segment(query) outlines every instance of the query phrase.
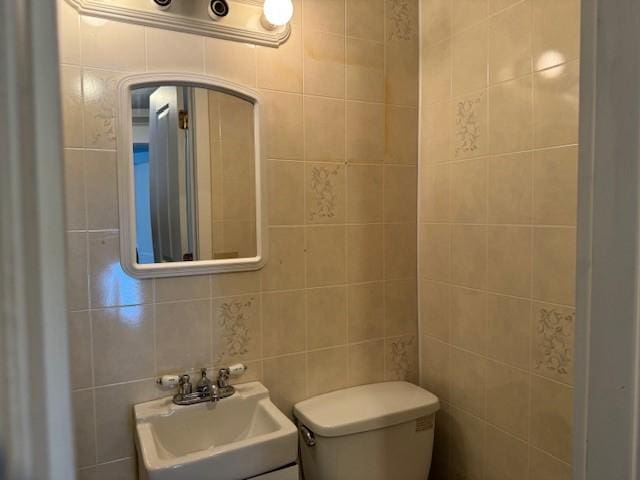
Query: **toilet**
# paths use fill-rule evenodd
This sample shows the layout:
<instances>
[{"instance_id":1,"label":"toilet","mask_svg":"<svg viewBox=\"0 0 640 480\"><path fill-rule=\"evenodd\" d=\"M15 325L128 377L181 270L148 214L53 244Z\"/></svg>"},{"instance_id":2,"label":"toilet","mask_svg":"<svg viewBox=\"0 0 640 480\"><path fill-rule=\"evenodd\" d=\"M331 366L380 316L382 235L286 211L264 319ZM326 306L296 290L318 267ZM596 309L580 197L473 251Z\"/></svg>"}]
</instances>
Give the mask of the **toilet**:
<instances>
[{"instance_id":1,"label":"toilet","mask_svg":"<svg viewBox=\"0 0 640 480\"><path fill-rule=\"evenodd\" d=\"M407 382L387 382L353 387L312 397L295 405L294 414L298 426L301 454L301 465L305 480L426 480L429 472L434 438L435 414L439 408L438 398L430 392Z\"/></svg>"}]
</instances>

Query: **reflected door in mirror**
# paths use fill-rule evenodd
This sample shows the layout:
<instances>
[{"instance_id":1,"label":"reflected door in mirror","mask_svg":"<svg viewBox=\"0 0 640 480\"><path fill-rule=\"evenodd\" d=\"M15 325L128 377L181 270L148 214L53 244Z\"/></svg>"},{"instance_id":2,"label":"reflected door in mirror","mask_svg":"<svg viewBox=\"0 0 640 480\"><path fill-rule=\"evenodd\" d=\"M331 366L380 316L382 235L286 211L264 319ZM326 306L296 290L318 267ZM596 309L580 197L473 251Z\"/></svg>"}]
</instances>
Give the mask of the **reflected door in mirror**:
<instances>
[{"instance_id":1,"label":"reflected door in mirror","mask_svg":"<svg viewBox=\"0 0 640 480\"><path fill-rule=\"evenodd\" d=\"M131 93L136 229L136 258L141 264L255 257L257 253L256 234L256 169L253 103L238 96L212 89L182 85L160 85L134 88Z\"/></svg>"}]
</instances>

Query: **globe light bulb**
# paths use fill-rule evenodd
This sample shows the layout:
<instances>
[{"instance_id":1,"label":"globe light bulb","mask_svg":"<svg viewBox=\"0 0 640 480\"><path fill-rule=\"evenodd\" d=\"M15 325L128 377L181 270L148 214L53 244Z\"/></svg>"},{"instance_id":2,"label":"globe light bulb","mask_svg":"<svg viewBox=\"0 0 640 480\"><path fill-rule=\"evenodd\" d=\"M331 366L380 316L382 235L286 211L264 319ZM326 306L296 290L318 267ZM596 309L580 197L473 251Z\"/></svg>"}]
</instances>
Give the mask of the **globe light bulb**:
<instances>
[{"instance_id":1,"label":"globe light bulb","mask_svg":"<svg viewBox=\"0 0 640 480\"><path fill-rule=\"evenodd\" d=\"M263 16L262 21L263 25L266 28L271 30L285 25L290 21L293 15L293 5L292 0L265 0L263 10Z\"/></svg>"}]
</instances>

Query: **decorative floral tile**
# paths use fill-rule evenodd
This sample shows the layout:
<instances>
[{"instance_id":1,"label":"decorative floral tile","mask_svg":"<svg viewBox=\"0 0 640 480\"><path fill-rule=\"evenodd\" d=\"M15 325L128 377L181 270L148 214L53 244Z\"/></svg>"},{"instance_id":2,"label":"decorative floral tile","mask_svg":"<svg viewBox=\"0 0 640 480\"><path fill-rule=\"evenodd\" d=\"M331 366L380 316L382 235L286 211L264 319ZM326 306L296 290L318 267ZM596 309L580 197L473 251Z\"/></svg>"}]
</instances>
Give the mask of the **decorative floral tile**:
<instances>
[{"instance_id":1,"label":"decorative floral tile","mask_svg":"<svg viewBox=\"0 0 640 480\"><path fill-rule=\"evenodd\" d=\"M213 313L213 327L214 361L215 365L256 359L260 357L259 347L260 343L260 314L259 299L254 296L243 296L239 297L222 298L214 300Z\"/></svg>"},{"instance_id":2,"label":"decorative floral tile","mask_svg":"<svg viewBox=\"0 0 640 480\"><path fill-rule=\"evenodd\" d=\"M116 88L119 77L118 73L98 70L85 70L83 78L83 90L85 106L84 114L85 130L85 146L89 148L98 148L113 149L115 145L116 134L115 125L116 95Z\"/></svg>"},{"instance_id":3,"label":"decorative floral tile","mask_svg":"<svg viewBox=\"0 0 640 480\"><path fill-rule=\"evenodd\" d=\"M573 350L575 315L575 311L571 309L542 304L536 304L534 308L534 327L532 365L533 370L539 374L565 382L572 383L573 365Z\"/></svg>"},{"instance_id":4,"label":"decorative floral tile","mask_svg":"<svg viewBox=\"0 0 640 480\"><path fill-rule=\"evenodd\" d=\"M484 94L480 94L472 97L468 97L454 102L453 152L455 159L477 156L484 154L486 149L486 98Z\"/></svg>"},{"instance_id":5,"label":"decorative floral tile","mask_svg":"<svg viewBox=\"0 0 640 480\"><path fill-rule=\"evenodd\" d=\"M408 41L416 39L417 35L417 2L414 0L387 0L387 6L388 32L386 37L390 40L401 40Z\"/></svg>"},{"instance_id":6,"label":"decorative floral tile","mask_svg":"<svg viewBox=\"0 0 640 480\"><path fill-rule=\"evenodd\" d=\"M405 336L386 340L386 374L385 376L387 380L403 380L415 383L417 382L418 374L417 359L418 351L417 338L414 336Z\"/></svg>"},{"instance_id":7,"label":"decorative floral tile","mask_svg":"<svg viewBox=\"0 0 640 480\"><path fill-rule=\"evenodd\" d=\"M344 167L340 165L329 164L325 165L316 165L307 166L307 219L309 223L341 223L344 219L344 192L345 188L344 173Z\"/></svg>"}]
</instances>

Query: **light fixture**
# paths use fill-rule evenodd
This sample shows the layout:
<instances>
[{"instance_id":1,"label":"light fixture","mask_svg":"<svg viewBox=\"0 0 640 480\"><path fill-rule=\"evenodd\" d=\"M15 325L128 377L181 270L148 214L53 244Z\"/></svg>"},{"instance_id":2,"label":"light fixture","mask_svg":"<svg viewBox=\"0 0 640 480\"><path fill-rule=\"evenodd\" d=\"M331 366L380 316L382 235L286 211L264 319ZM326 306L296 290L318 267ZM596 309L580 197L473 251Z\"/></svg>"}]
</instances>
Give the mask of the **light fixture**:
<instances>
[{"instance_id":1,"label":"light fixture","mask_svg":"<svg viewBox=\"0 0 640 480\"><path fill-rule=\"evenodd\" d=\"M211 19L218 21L222 19L228 15L230 10L227 0L209 0L208 13Z\"/></svg>"},{"instance_id":2,"label":"light fixture","mask_svg":"<svg viewBox=\"0 0 640 480\"><path fill-rule=\"evenodd\" d=\"M173 0L152 0L153 4L159 9L162 10L166 10L170 8L172 1Z\"/></svg>"},{"instance_id":3,"label":"light fixture","mask_svg":"<svg viewBox=\"0 0 640 480\"><path fill-rule=\"evenodd\" d=\"M272 30L285 25L290 21L293 15L293 7L292 0L265 0L261 20L263 27L268 30Z\"/></svg>"}]
</instances>

